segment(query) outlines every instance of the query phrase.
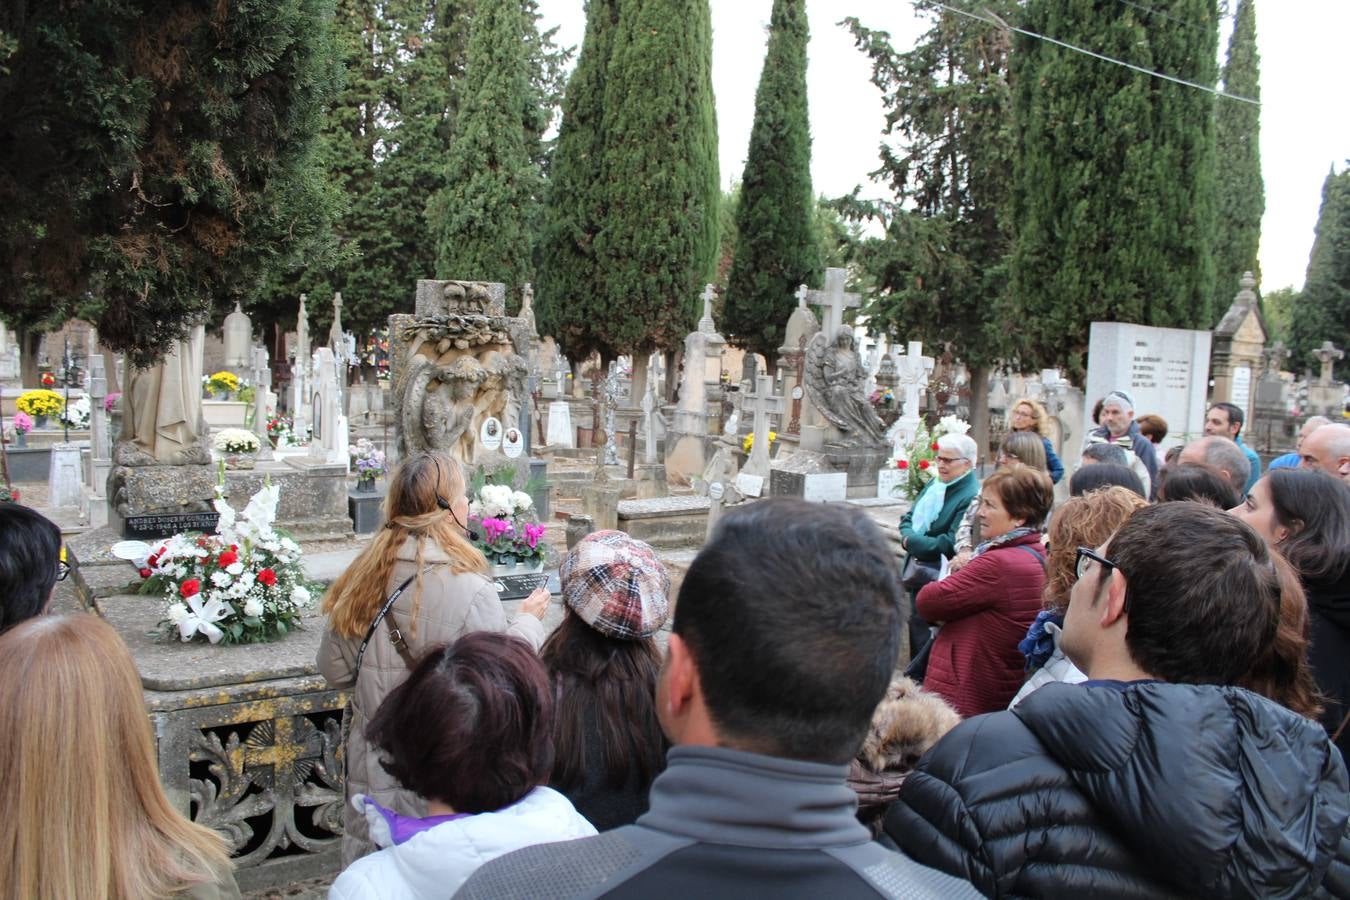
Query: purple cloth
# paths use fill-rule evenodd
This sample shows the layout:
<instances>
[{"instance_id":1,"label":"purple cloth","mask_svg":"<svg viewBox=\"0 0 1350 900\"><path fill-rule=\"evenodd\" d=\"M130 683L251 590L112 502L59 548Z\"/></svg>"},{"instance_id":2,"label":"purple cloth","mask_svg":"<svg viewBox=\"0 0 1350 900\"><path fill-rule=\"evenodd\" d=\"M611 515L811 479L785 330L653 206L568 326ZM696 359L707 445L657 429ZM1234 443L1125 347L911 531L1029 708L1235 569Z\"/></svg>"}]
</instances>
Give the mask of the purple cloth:
<instances>
[{"instance_id":1,"label":"purple cloth","mask_svg":"<svg viewBox=\"0 0 1350 900\"><path fill-rule=\"evenodd\" d=\"M383 807L366 797L366 802L375 808L388 824L394 845L402 844L417 834L445 823L468 817L472 814L460 813L421 818L405 816Z\"/></svg>"}]
</instances>

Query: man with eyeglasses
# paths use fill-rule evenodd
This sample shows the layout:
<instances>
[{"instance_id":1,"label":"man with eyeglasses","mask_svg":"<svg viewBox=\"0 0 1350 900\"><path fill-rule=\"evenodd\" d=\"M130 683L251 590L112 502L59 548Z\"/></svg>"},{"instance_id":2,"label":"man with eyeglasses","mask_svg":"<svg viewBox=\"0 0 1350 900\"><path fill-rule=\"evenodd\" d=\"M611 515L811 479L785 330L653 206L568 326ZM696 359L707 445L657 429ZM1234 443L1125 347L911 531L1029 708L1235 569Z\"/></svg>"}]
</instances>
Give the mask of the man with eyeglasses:
<instances>
[{"instance_id":1,"label":"man with eyeglasses","mask_svg":"<svg viewBox=\"0 0 1350 900\"><path fill-rule=\"evenodd\" d=\"M1275 639L1282 585L1271 555L1257 533L1233 516L1199 503L1168 503L1140 509L1100 548L1081 548L1060 647L1090 679L1081 685L1047 684L1007 711L968 719L942 739L919 763L886 816L885 830L914 860L969 880L987 896L1053 897L1258 896L1350 896L1350 796L1345 764L1320 725L1235 685Z\"/></svg>"}]
</instances>

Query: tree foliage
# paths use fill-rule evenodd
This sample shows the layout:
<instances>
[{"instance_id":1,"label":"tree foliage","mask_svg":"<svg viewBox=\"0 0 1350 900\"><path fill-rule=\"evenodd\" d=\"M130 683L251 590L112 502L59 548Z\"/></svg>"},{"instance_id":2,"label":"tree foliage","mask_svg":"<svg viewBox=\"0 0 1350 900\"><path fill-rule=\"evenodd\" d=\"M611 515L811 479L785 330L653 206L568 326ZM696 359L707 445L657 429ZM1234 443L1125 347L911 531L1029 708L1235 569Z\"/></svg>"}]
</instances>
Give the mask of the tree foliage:
<instances>
[{"instance_id":1,"label":"tree foliage","mask_svg":"<svg viewBox=\"0 0 1350 900\"><path fill-rule=\"evenodd\" d=\"M225 4L73 0L64 3L10 4L0 15L0 28L13 42L0 83L0 247L8 263L0 274L0 308L9 324L25 329L57 324L76 314L95 320L103 343L147 364L190 326L248 296L269 272L301 254L323 254L332 202L314 152L323 107L339 79L330 34L332 0L246 0Z\"/></svg>"},{"instance_id":2,"label":"tree foliage","mask_svg":"<svg viewBox=\"0 0 1350 900\"><path fill-rule=\"evenodd\" d=\"M1170 82L1039 40L1019 36L1013 55L1014 102L1018 131L1013 202L1017 240L1011 268L1013 294L1018 310L1018 346L1021 362L1031 367L1067 364L1071 373L1080 374L1090 321L1100 320L1203 329L1212 326L1215 286L1214 96L1202 90ZM1027 0L1021 18L1027 29L1152 70L1204 85L1216 84L1217 16L1214 0L1173 0L1165 14L1142 4L1102 4L1087 0Z\"/></svg>"},{"instance_id":3,"label":"tree foliage","mask_svg":"<svg viewBox=\"0 0 1350 900\"><path fill-rule=\"evenodd\" d=\"M806 79L809 33L805 0L774 0L769 26L768 45L757 91L755 113L746 165L741 183L736 227L738 238L723 309L722 331L740 345L773 361L782 342L786 323L796 305L795 292L799 284L818 284L822 269L818 236L815 232L816 211L810 173L811 151Z\"/></svg>"},{"instance_id":4,"label":"tree foliage","mask_svg":"<svg viewBox=\"0 0 1350 900\"><path fill-rule=\"evenodd\" d=\"M1014 140L1008 72L1011 44L1005 32L938 8L936 3L918 2L915 7L932 18L931 26L911 51L900 53L891 46L889 35L846 18L856 44L872 60L872 82L881 89L886 107L886 134L901 138L900 149L882 144L880 169L872 174L894 194L891 202L843 204L853 217L874 215L885 228L884 237L864 241L859 251L861 266L875 282L877 293L866 311L877 330L947 348L973 367L989 366L1002 357L1009 346L1003 317L1006 313L1006 261L1011 245L1008 213ZM1014 0L1002 0L993 10L1006 18L1017 12Z\"/></svg>"},{"instance_id":5,"label":"tree foliage","mask_svg":"<svg viewBox=\"0 0 1350 900\"><path fill-rule=\"evenodd\" d=\"M466 86L443 186L426 207L428 229L437 237L437 277L505 282L511 297L517 297L521 283L534 280L532 259L537 200L542 186L535 143L547 124L548 112L531 83L528 35L536 29L519 0L477 0L464 77Z\"/></svg>"},{"instance_id":6,"label":"tree foliage","mask_svg":"<svg viewBox=\"0 0 1350 900\"><path fill-rule=\"evenodd\" d=\"M1239 282L1244 272L1251 271L1259 278L1258 254L1261 222L1265 204L1259 145L1260 109L1258 105L1220 97L1215 102L1217 219L1214 253L1216 266L1215 311L1225 310L1239 289ZM1255 0L1239 0L1222 77L1224 93L1260 101L1259 58L1256 45Z\"/></svg>"},{"instance_id":7,"label":"tree foliage","mask_svg":"<svg viewBox=\"0 0 1350 900\"><path fill-rule=\"evenodd\" d=\"M1350 350L1350 168L1338 174L1333 169L1325 181L1314 243L1310 255L1304 287L1297 306L1290 317L1291 357L1290 366L1296 370L1320 371L1320 364L1312 354L1326 340L1343 350ZM1343 359L1336 367L1343 374L1348 366Z\"/></svg>"},{"instance_id":8,"label":"tree foliage","mask_svg":"<svg viewBox=\"0 0 1350 900\"><path fill-rule=\"evenodd\" d=\"M718 186L716 125L711 80L711 22L707 0L594 0L588 7L587 31L578 65L569 83L552 176L546 236L540 264L539 319L574 358L598 351L606 358L678 345L696 319L700 284L712 276L717 249Z\"/></svg>"}]
</instances>

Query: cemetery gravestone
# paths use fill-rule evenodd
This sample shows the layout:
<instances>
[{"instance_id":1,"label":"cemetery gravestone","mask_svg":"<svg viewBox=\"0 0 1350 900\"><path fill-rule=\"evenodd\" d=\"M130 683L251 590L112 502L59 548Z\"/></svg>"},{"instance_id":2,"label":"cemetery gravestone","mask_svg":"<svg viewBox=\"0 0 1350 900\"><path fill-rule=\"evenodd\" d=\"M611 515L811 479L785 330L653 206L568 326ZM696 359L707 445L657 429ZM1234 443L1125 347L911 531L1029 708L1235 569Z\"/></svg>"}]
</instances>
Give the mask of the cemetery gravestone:
<instances>
[{"instance_id":1,"label":"cemetery gravestone","mask_svg":"<svg viewBox=\"0 0 1350 900\"><path fill-rule=\"evenodd\" d=\"M1132 395L1136 415L1159 414L1169 423L1169 435L1186 442L1202 435L1207 402L1211 334L1207 331L1162 328L1123 323L1095 322L1090 325L1090 335L1084 421L1089 423L1091 405L1112 390L1123 389Z\"/></svg>"},{"instance_id":2,"label":"cemetery gravestone","mask_svg":"<svg viewBox=\"0 0 1350 900\"><path fill-rule=\"evenodd\" d=\"M770 376L762 374L757 376L757 392L744 400L744 407L754 414L754 436L750 455L742 471L755 476L766 477L769 472L770 449L769 444L769 414L782 414L784 407L783 398L772 396L773 380Z\"/></svg>"}]
</instances>

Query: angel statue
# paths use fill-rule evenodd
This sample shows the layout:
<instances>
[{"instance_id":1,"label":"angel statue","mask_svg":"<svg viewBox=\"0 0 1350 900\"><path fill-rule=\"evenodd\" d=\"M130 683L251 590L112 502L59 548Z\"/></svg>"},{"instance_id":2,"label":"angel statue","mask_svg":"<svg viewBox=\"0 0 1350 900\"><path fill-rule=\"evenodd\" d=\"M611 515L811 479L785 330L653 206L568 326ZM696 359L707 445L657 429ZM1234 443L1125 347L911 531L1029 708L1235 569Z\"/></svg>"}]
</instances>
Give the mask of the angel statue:
<instances>
[{"instance_id":1,"label":"angel statue","mask_svg":"<svg viewBox=\"0 0 1350 900\"><path fill-rule=\"evenodd\" d=\"M884 425L865 398L866 372L856 349L852 330L846 326L838 329L832 346L822 331L814 335L806 348L804 381L809 399L826 419L844 434L843 444L885 444Z\"/></svg>"}]
</instances>

